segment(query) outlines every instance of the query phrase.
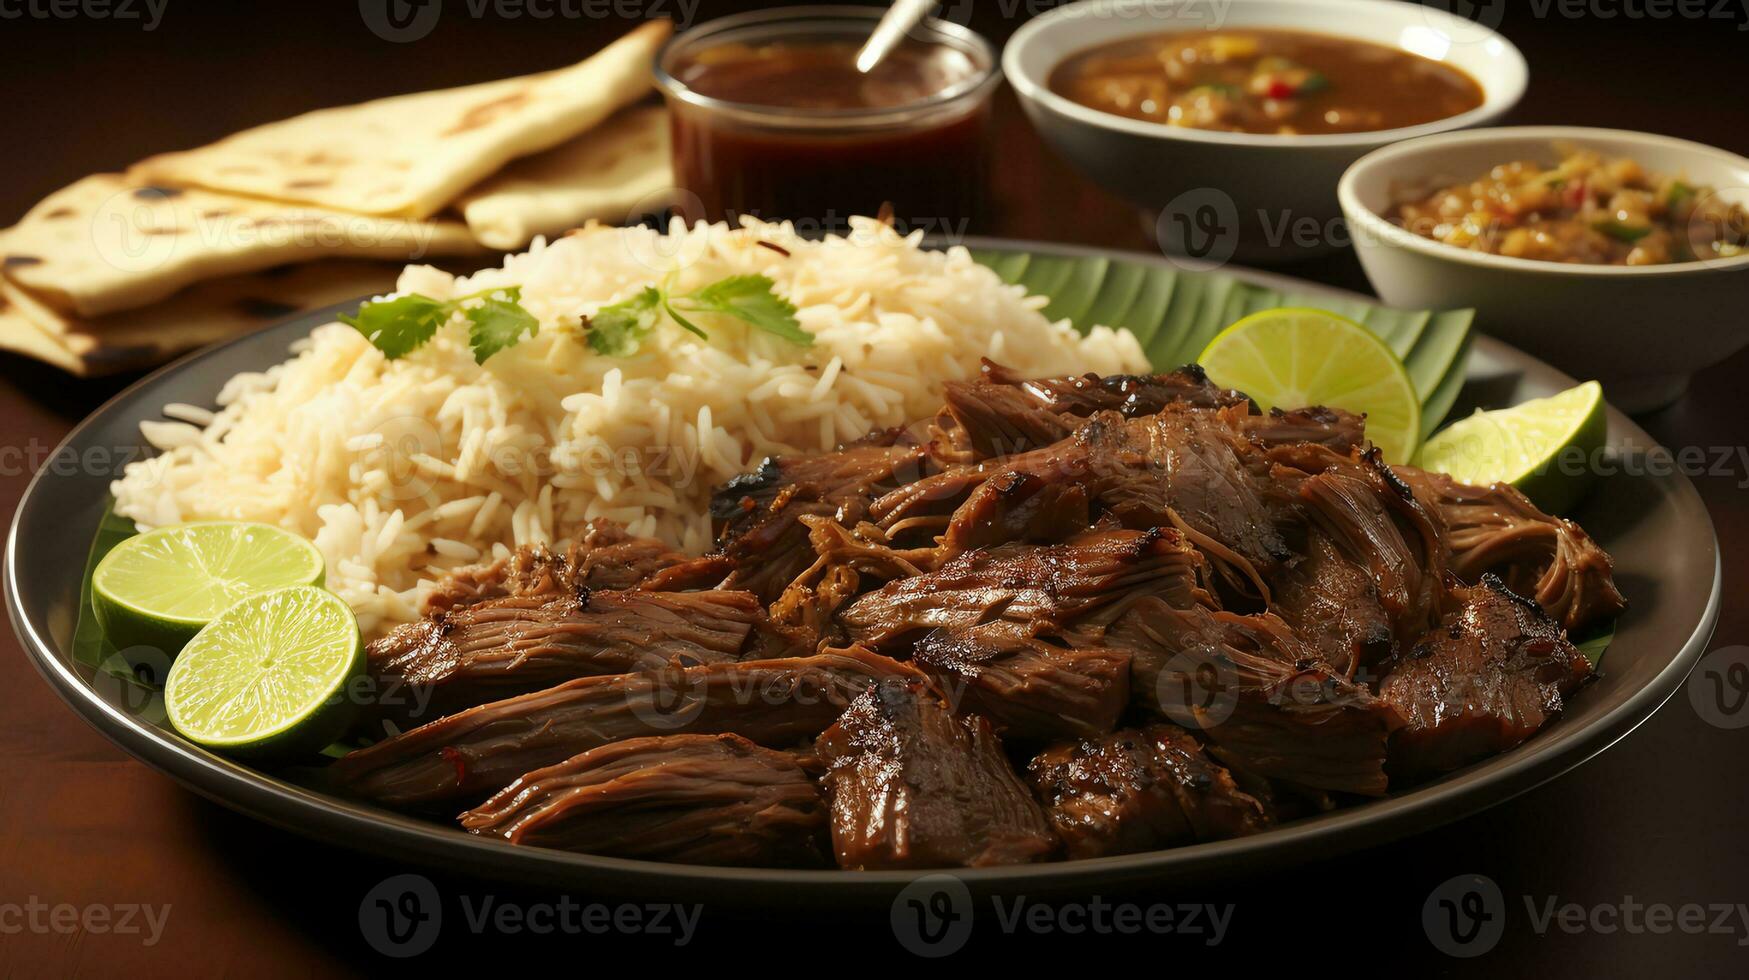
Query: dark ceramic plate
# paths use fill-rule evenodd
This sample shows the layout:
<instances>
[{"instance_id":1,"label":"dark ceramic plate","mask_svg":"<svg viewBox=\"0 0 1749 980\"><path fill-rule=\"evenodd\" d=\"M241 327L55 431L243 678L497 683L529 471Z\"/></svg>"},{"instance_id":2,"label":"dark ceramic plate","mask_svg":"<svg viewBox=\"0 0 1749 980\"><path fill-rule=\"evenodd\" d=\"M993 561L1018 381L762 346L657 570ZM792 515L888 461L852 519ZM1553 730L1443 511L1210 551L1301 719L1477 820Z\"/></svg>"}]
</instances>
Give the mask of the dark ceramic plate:
<instances>
[{"instance_id":1,"label":"dark ceramic plate","mask_svg":"<svg viewBox=\"0 0 1749 980\"><path fill-rule=\"evenodd\" d=\"M100 465L45 468L29 486L7 541L4 589L23 647L52 687L76 712L127 751L209 798L256 818L319 839L392 857L485 875L609 893L784 903L889 899L913 874L718 869L594 857L475 838L442 824L418 820L325 794L307 773L263 772L214 755L185 741L138 703L129 688L73 658L73 641L87 548L105 511L109 476ZM1447 822L1508 799L1581 764L1628 734L1677 690L1712 636L1721 598L1717 541L1695 488L1681 475L1615 475L1605 479L1576 517L1615 557L1620 586L1632 603L1604 659L1601 679L1576 697L1559 723L1513 751L1404 793L1285 825L1254 837L1100 860L954 872L975 892L1086 893L1142 881L1183 880L1365 846ZM327 310L185 358L128 389L72 432L57 458L97 460L92 454L139 448L139 422L156 417L165 403L210 404L226 378L283 360L288 343L333 317ZM1573 380L1504 344L1478 337L1457 411L1510 404L1566 388ZM1624 415L1610 411L1610 443L1618 453L1656 453L1656 444ZM1240 277L1268 288L1322 293L1344 301L1358 297L1279 277L1243 272ZM984 242L983 249L1084 257L1098 253L1048 246ZM1109 256L1116 261L1161 264L1159 257Z\"/></svg>"}]
</instances>

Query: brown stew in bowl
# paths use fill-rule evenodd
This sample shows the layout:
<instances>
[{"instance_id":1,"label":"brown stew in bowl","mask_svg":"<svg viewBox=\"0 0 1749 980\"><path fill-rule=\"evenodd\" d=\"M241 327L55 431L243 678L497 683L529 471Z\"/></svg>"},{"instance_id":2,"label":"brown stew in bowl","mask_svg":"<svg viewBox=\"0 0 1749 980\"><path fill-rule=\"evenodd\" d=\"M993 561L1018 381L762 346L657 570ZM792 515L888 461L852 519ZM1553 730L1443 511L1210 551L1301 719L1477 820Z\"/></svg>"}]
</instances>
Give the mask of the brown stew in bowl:
<instances>
[{"instance_id":1,"label":"brown stew in bowl","mask_svg":"<svg viewBox=\"0 0 1749 980\"><path fill-rule=\"evenodd\" d=\"M1458 68L1396 48L1347 38L1289 30L1253 30L1164 34L1119 40L1073 55L1054 69L1049 84L1056 93L1090 108L1136 119L1198 129L1280 135L1352 133L1400 128L1441 120L1478 108L1484 100L1482 87Z\"/></svg>"}]
</instances>

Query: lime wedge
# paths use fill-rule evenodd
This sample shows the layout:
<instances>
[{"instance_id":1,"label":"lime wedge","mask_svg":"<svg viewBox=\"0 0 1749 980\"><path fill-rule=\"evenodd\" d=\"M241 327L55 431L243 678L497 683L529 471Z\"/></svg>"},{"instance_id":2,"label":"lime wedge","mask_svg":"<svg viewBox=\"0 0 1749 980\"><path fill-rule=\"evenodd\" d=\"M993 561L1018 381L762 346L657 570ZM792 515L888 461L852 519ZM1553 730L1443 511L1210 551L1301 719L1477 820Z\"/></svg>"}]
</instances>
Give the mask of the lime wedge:
<instances>
[{"instance_id":1,"label":"lime wedge","mask_svg":"<svg viewBox=\"0 0 1749 980\"><path fill-rule=\"evenodd\" d=\"M291 585L319 585L325 580L322 556L312 543L291 532L260 523L205 522L160 528L125 540L106 555L92 575L93 609L108 638L120 650L145 644L173 656L215 616L244 597Z\"/></svg>"},{"instance_id":2,"label":"lime wedge","mask_svg":"<svg viewBox=\"0 0 1749 980\"><path fill-rule=\"evenodd\" d=\"M1485 486L1496 481L1516 486L1541 508L1554 514L1567 511L1583 496L1596 472L1595 460L1607 439L1607 414L1601 386L1593 380L1546 398L1528 401L1510 408L1476 413L1451 425L1429 439L1421 453L1422 468L1445 473L1462 482Z\"/></svg>"},{"instance_id":3,"label":"lime wedge","mask_svg":"<svg viewBox=\"0 0 1749 980\"><path fill-rule=\"evenodd\" d=\"M1379 337L1359 324L1329 312L1299 308L1265 310L1239 320L1216 336L1197 359L1215 383L1245 392L1264 409L1326 406L1366 414L1366 434L1389 463L1407 463L1420 442L1421 408L1419 397L1401 360Z\"/></svg>"},{"instance_id":4,"label":"lime wedge","mask_svg":"<svg viewBox=\"0 0 1749 980\"><path fill-rule=\"evenodd\" d=\"M171 666L165 689L166 712L173 727L190 740L213 749L251 757L286 756L319 751L345 731L354 707L346 697L348 685L364 670L364 650L359 628L350 607L340 598L318 587L300 585L245 598L220 614L189 642Z\"/></svg>"}]
</instances>

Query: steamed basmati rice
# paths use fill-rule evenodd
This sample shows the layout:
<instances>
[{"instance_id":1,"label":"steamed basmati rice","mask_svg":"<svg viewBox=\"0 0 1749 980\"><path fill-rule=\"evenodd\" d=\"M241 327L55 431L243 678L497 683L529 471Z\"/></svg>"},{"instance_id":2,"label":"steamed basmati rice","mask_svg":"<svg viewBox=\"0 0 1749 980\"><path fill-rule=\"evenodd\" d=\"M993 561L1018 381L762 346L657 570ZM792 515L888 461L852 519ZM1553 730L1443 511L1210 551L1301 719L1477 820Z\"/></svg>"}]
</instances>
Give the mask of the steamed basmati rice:
<instances>
[{"instance_id":1,"label":"steamed basmati rice","mask_svg":"<svg viewBox=\"0 0 1749 980\"><path fill-rule=\"evenodd\" d=\"M746 221L737 229L724 225L578 232L464 279L418 265L405 270L397 288L442 299L518 284L523 305L542 323L539 334L477 366L458 320L410 357L390 362L350 326L330 323L295 345L290 361L229 380L210 415L198 406L169 406L169 420L142 427L161 455L130 466L113 487L118 512L146 528L200 519L254 520L281 526L314 539L328 562L328 585L352 605L368 635L416 617L433 582L449 570L532 544L562 545L587 520L607 517L693 554L711 546L707 504L711 487L773 455L819 451L937 411L942 381L970 376L986 356L1032 374L1137 371L1147 365L1134 336L1099 328L1084 337L1039 313L1044 301L1005 284L961 249L932 253L876 222L857 221L850 234L817 242L800 239L791 227ZM631 357L603 357L586 346L580 318L659 281L685 292L736 274L768 274L816 341L805 348L719 318L708 323L708 343L666 323Z\"/></svg>"}]
</instances>

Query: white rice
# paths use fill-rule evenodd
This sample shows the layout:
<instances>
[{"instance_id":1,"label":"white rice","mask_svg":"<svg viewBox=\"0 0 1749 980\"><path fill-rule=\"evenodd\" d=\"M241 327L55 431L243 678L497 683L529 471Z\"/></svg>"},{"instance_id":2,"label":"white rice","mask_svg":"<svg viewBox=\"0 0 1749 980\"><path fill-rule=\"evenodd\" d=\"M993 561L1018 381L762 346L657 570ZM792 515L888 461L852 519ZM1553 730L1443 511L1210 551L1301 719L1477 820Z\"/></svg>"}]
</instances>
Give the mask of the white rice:
<instances>
[{"instance_id":1,"label":"white rice","mask_svg":"<svg viewBox=\"0 0 1749 980\"><path fill-rule=\"evenodd\" d=\"M460 280L428 267L408 267L397 288L442 299L513 284L542 326L538 335L477 366L458 318L416 353L391 363L350 326L329 324L293 346L293 358L262 373L239 374L223 387L215 413L187 405L166 406L167 421L141 426L161 455L130 466L113 488L118 511L146 528L200 519L255 520L284 527L314 539L328 562L328 585L351 604L368 634L416 617L432 582L454 568L529 544L561 545L590 518L611 518L695 554L710 546L709 489L770 455L819 451L937 411L942 381L973 375L985 355L1030 374L1137 371L1147 364L1133 335L1099 328L1086 337L1039 314L1044 302L1006 284L960 249L933 254L875 222L857 221L850 235L809 243L788 226L747 222L742 226L584 231L507 259L503 265ZM669 277L679 293L749 272L769 275L816 341L805 348L719 318L708 322L709 343L665 322L631 358L598 356L584 342L579 318Z\"/></svg>"}]
</instances>

